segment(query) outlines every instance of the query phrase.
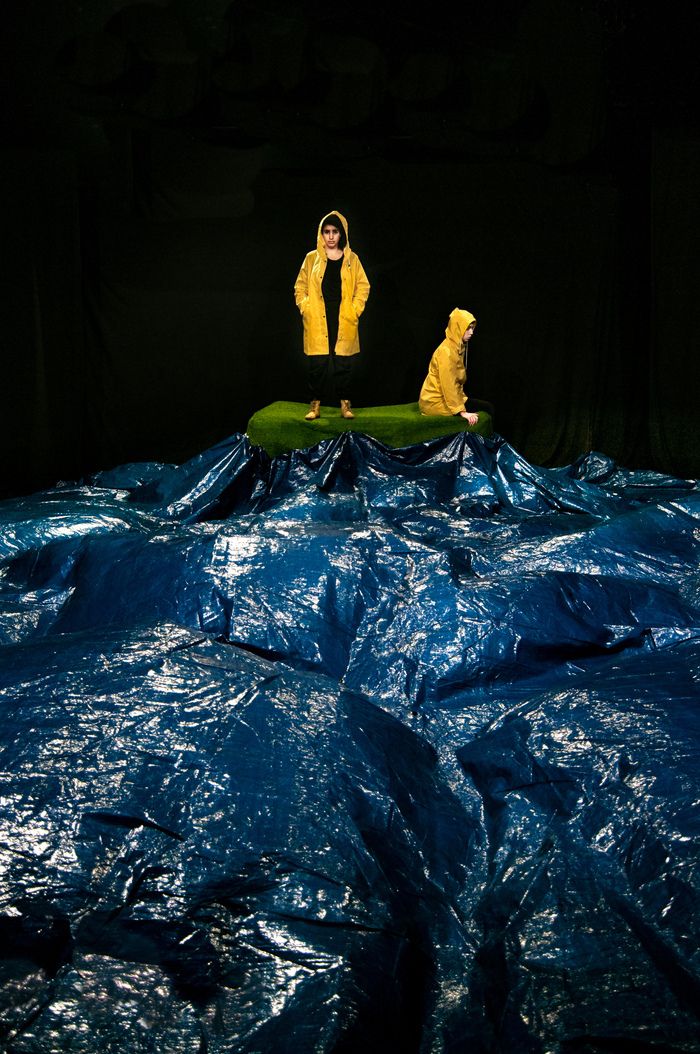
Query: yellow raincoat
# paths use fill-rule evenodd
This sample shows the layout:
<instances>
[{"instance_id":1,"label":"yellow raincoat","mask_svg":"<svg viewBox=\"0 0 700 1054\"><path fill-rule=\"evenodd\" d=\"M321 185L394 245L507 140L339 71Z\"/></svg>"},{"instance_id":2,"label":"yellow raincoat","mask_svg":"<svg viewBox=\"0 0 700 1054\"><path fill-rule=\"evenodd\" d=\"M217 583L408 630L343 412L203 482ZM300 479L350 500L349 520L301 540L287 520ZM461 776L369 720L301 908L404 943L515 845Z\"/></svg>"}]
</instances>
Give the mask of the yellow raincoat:
<instances>
[{"instance_id":1,"label":"yellow raincoat","mask_svg":"<svg viewBox=\"0 0 700 1054\"><path fill-rule=\"evenodd\" d=\"M345 232L346 244L343 250L344 258L341 268L341 300L338 329L338 338L334 349L337 356L350 356L359 353L358 320L364 309L370 290L370 285L359 258L349 247L348 225L344 216L335 210L325 214L318 227L317 248L307 254L303 262L294 286L295 300L303 319L304 335L304 354L309 355L329 355L329 340L321 285L327 264L327 258L321 232L324 223L328 216L335 215L341 220Z\"/></svg>"},{"instance_id":2,"label":"yellow raincoat","mask_svg":"<svg viewBox=\"0 0 700 1054\"><path fill-rule=\"evenodd\" d=\"M428 374L422 386L419 398L419 410L425 415L436 415L447 416L459 414L466 408L467 397L464 390L466 379L465 346L461 340L470 324L476 322L475 317L467 310L455 308L450 314L446 332L446 338L438 347L433 354L429 365Z\"/></svg>"}]
</instances>

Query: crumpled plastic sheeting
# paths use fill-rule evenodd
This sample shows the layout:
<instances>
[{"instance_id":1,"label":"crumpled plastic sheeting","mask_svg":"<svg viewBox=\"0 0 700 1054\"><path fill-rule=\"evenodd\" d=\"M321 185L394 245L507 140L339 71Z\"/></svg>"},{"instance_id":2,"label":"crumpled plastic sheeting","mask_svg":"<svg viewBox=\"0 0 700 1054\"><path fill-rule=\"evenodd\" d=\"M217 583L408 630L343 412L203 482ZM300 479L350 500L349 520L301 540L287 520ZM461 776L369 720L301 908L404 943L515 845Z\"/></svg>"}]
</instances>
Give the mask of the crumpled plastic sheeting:
<instances>
[{"instance_id":1,"label":"crumpled plastic sheeting","mask_svg":"<svg viewBox=\"0 0 700 1054\"><path fill-rule=\"evenodd\" d=\"M550 690L516 707L456 751L481 795L490 873L478 911L484 934L478 970L486 1004L500 1006L500 1032L512 1035L512 1049L525 1049L533 1031L545 1040L544 1049L556 1049L562 1034L586 1037L588 1050L618 1049L623 1038L636 1041L624 1049L681 1049L694 1030L697 1050L698 978L700 967L700 916L698 912L698 803L700 796L700 709L698 705L700 642L693 640L631 663L624 658L562 690ZM533 1016L525 1033L520 1019L525 1005ZM552 1029L553 1001L560 1018Z\"/></svg>"},{"instance_id":2,"label":"crumpled plastic sheeting","mask_svg":"<svg viewBox=\"0 0 700 1054\"><path fill-rule=\"evenodd\" d=\"M62 1051L255 1052L430 1051L579 1052L700 1050L698 919L700 500L695 482L624 469L595 452L560 470L532 467L501 439L463 434L396 451L354 432L273 460L237 435L181 466L129 465L0 506L0 741L2 752L0 808L0 1035L10 1054Z\"/></svg>"},{"instance_id":3,"label":"crumpled plastic sheeting","mask_svg":"<svg viewBox=\"0 0 700 1054\"><path fill-rule=\"evenodd\" d=\"M208 1049L330 1050L374 1019L399 1036L419 1015L411 1000L418 982L428 1003L442 1000L438 976L453 976L470 943L454 912L472 865L475 824L438 773L436 754L426 742L368 700L342 692L330 680L304 675L210 641L181 627L162 625L129 633L91 632L26 644L15 650L2 672L3 733L2 841L5 870L2 927L17 953L3 1007L17 1050L199 1050L206 1038ZM123 1047L125 1030L134 1045Z\"/></svg>"}]
</instances>

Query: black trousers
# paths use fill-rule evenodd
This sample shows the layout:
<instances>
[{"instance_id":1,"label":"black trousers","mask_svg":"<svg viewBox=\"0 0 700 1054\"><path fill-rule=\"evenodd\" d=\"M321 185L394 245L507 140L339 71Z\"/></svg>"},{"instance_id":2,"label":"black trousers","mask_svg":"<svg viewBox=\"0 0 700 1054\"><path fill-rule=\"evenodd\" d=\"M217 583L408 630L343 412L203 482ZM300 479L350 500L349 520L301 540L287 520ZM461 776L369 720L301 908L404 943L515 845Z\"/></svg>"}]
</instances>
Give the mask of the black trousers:
<instances>
[{"instance_id":1,"label":"black trousers","mask_svg":"<svg viewBox=\"0 0 700 1054\"><path fill-rule=\"evenodd\" d=\"M330 354L307 356L307 384L309 399L329 403L352 398L351 383L353 356L337 356L334 351L338 335L338 316L339 306L327 304L327 320Z\"/></svg>"},{"instance_id":2,"label":"black trousers","mask_svg":"<svg viewBox=\"0 0 700 1054\"><path fill-rule=\"evenodd\" d=\"M476 399L469 396L466 407L468 412L477 412L482 411L488 413L493 420L495 413L493 404L489 401Z\"/></svg>"},{"instance_id":3,"label":"black trousers","mask_svg":"<svg viewBox=\"0 0 700 1054\"><path fill-rule=\"evenodd\" d=\"M338 403L344 399L351 399L352 356L339 356L334 354L307 356L307 387L310 401L317 399L324 403L333 402Z\"/></svg>"}]
</instances>

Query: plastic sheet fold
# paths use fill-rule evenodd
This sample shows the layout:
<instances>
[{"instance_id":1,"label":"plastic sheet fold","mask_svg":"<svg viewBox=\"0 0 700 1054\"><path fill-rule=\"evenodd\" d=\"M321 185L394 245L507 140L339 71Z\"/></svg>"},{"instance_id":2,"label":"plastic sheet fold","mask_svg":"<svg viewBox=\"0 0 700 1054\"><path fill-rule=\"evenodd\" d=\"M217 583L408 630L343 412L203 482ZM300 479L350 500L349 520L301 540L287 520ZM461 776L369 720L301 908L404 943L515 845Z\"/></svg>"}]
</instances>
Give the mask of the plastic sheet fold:
<instances>
[{"instance_id":1,"label":"plastic sheet fold","mask_svg":"<svg viewBox=\"0 0 700 1054\"><path fill-rule=\"evenodd\" d=\"M183 465L131 464L0 505L0 1036L7 1052L341 1052L345 1051L494 1052L698 1051L700 1001L698 829L700 762L700 497L696 482L625 469L595 451L559 470L530 465L502 440L463 433L398 451L350 431L317 447L272 459L237 435Z\"/></svg>"}]
</instances>

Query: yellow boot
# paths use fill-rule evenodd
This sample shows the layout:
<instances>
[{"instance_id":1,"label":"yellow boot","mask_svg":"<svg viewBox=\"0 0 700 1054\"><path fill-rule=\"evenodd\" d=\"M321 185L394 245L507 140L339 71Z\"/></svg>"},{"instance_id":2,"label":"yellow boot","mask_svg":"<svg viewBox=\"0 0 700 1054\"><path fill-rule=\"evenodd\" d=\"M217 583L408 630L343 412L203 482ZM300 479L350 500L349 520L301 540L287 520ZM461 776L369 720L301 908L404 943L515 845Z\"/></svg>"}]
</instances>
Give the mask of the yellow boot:
<instances>
[{"instance_id":1,"label":"yellow boot","mask_svg":"<svg viewBox=\"0 0 700 1054\"><path fill-rule=\"evenodd\" d=\"M351 407L350 400L344 399L340 401L340 408L341 416L345 419L354 419L354 415L352 412Z\"/></svg>"},{"instance_id":2,"label":"yellow boot","mask_svg":"<svg viewBox=\"0 0 700 1054\"><path fill-rule=\"evenodd\" d=\"M320 417L320 400L312 400L310 403L309 410L305 416L305 420L309 421L314 420Z\"/></svg>"}]
</instances>

